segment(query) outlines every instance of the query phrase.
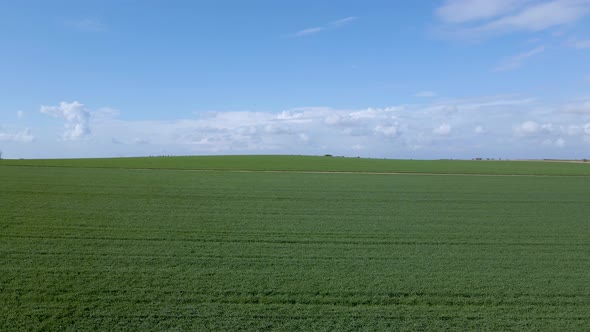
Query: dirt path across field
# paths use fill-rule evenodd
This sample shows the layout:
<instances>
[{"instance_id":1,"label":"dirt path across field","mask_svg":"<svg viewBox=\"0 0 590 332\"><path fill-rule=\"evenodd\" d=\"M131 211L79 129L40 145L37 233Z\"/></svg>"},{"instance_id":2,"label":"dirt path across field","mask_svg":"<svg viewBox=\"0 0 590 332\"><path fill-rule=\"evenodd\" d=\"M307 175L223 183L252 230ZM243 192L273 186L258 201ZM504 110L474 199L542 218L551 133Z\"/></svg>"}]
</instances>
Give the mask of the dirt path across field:
<instances>
[{"instance_id":1,"label":"dirt path across field","mask_svg":"<svg viewBox=\"0 0 590 332\"><path fill-rule=\"evenodd\" d=\"M508 160L510 161L529 162L541 162L560 163L586 163L590 164L590 162L582 160L569 160L549 159L539 160L531 159L533 160L521 159L518 159L514 160Z\"/></svg>"},{"instance_id":2,"label":"dirt path across field","mask_svg":"<svg viewBox=\"0 0 590 332\"><path fill-rule=\"evenodd\" d=\"M216 169L190 169L168 168L146 168L124 167L92 167L84 166L34 165L0 165L4 167L38 167L61 168L78 168L111 169L127 170L146 171L172 171L195 172L219 172L242 173L280 173L303 174L335 174L380 175L414 175L437 176L479 176L502 177L570 177L590 178L590 175L534 174L496 174L474 173L444 173L422 172L380 172L358 171L317 171L295 170L238 170Z\"/></svg>"},{"instance_id":3,"label":"dirt path across field","mask_svg":"<svg viewBox=\"0 0 590 332\"><path fill-rule=\"evenodd\" d=\"M292 170L234 170L212 169L181 169L159 168L121 168L121 169L154 171L161 170L183 171L196 172L220 172L243 173L281 173L304 174L348 174L371 175L415 175L438 176L480 176L503 177L575 177L590 178L590 175L553 175L531 174L488 174L466 173L442 173L420 172L377 172L355 171L314 171Z\"/></svg>"}]
</instances>

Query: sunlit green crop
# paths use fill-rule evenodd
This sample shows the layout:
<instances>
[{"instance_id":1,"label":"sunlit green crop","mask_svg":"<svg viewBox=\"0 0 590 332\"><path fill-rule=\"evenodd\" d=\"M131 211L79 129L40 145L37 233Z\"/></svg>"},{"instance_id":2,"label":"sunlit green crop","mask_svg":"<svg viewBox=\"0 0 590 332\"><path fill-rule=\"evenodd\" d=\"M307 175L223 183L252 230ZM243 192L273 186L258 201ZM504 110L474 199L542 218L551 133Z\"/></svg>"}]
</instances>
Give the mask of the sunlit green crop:
<instances>
[{"instance_id":1,"label":"sunlit green crop","mask_svg":"<svg viewBox=\"0 0 590 332\"><path fill-rule=\"evenodd\" d=\"M590 331L590 177L544 176L486 176L358 174L325 174L274 172L181 171L161 158L132 160L134 169L93 167L113 167L120 160L72 161L65 167L0 166L0 330L335 330L340 331L373 330L515 330ZM216 161L221 169L252 169L249 157L228 157L227 165ZM441 167L439 162L402 162L405 172ZM289 169L333 171L322 159L316 166L310 160ZM349 163L337 170L365 170L353 160L332 158ZM390 160L389 168L380 165L365 171L403 170ZM182 158L177 168L205 169ZM287 162L266 157L270 164L260 168L269 169ZM532 164L530 173L538 173L541 166ZM556 172L551 164L545 173ZM568 168L561 168L562 175L568 175ZM518 174L526 171L518 165ZM572 173L584 173L578 167Z\"/></svg>"}]
</instances>

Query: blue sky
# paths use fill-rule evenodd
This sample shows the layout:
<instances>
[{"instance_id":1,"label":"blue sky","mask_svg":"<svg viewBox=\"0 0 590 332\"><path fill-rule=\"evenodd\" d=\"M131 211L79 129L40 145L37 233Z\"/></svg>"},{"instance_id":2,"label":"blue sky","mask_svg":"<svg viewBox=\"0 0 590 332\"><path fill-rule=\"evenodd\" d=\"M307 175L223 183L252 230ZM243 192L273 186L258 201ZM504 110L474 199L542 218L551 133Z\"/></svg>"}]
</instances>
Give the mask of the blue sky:
<instances>
[{"instance_id":1,"label":"blue sky","mask_svg":"<svg viewBox=\"0 0 590 332\"><path fill-rule=\"evenodd\" d=\"M4 158L102 157L154 155L232 154L325 154L393 158L590 158L590 0L302 1L150 1L146 0L58 1L0 1L0 148Z\"/></svg>"}]
</instances>

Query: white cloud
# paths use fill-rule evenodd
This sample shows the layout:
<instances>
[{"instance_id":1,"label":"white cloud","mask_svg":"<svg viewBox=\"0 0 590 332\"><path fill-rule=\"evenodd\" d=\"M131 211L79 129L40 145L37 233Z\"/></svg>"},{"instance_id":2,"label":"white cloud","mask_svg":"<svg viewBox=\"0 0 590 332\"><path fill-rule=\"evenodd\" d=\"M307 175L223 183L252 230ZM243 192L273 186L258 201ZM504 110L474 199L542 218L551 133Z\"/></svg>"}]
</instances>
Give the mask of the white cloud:
<instances>
[{"instance_id":1,"label":"white cloud","mask_svg":"<svg viewBox=\"0 0 590 332\"><path fill-rule=\"evenodd\" d=\"M369 108L358 110L340 110L327 107L300 107L275 113L261 112L210 112L195 119L188 119L165 122L140 121L134 122L123 121L116 118L93 119L93 135L95 139L104 135L106 141L117 146L122 142L133 142L134 137L149 137L152 147L159 144L186 149L200 153L231 153L236 150L242 153L283 153L288 150L292 153L299 153L316 151L321 154L329 147L331 153L338 148L350 147L358 143L358 139L367 140L380 140L376 137L393 137L400 134L396 116L403 108ZM118 138L113 142L112 137Z\"/></svg>"},{"instance_id":2,"label":"white cloud","mask_svg":"<svg viewBox=\"0 0 590 332\"><path fill-rule=\"evenodd\" d=\"M316 27L312 28L307 28L299 31L293 34L292 36L296 37L300 37L309 35L316 34L324 30L326 28L322 27Z\"/></svg>"},{"instance_id":3,"label":"white cloud","mask_svg":"<svg viewBox=\"0 0 590 332\"><path fill-rule=\"evenodd\" d=\"M40 130L45 136L36 135L35 143L26 146L49 145L54 144L54 150L47 148L40 150L45 154L32 157L58 157L196 154L330 154L356 156L362 146L363 156L376 157L415 158L473 157L484 151L496 151L498 157L547 157L543 150L550 146L564 155L579 156L586 146L584 139L590 140L590 119L586 113L563 112L565 106L545 104L534 98L518 96L494 96L469 99L440 100L416 104L396 105L392 107L353 109L338 109L327 107L299 107L276 112L228 111L201 113L192 118L151 121L127 120L118 116L118 112L104 108L91 112L79 103L63 103L57 106L43 107L43 112L61 119L66 123L65 138L85 137L75 130L77 124L90 130L88 123L92 119L92 136L78 143L68 145L68 150L47 138L48 129ZM25 133L17 137L20 128L12 127L1 136L7 146L16 140L30 140ZM14 151L25 151L16 146Z\"/></svg>"},{"instance_id":4,"label":"white cloud","mask_svg":"<svg viewBox=\"0 0 590 332\"><path fill-rule=\"evenodd\" d=\"M499 15L507 13L530 1L524 0L447 0L442 6L437 9L437 14L443 21L454 23L459 23L477 20L487 19L495 17Z\"/></svg>"},{"instance_id":5,"label":"white cloud","mask_svg":"<svg viewBox=\"0 0 590 332\"><path fill-rule=\"evenodd\" d=\"M566 143L566 141L562 138L561 137L556 140L555 140L554 144L559 147L564 147Z\"/></svg>"},{"instance_id":6,"label":"white cloud","mask_svg":"<svg viewBox=\"0 0 590 332\"><path fill-rule=\"evenodd\" d=\"M445 123L437 127L432 130L432 133L436 135L442 136L446 136L450 134L451 132L451 127L449 124Z\"/></svg>"},{"instance_id":7,"label":"white cloud","mask_svg":"<svg viewBox=\"0 0 590 332\"><path fill-rule=\"evenodd\" d=\"M562 111L564 112L571 113L590 113L590 100L585 100L587 101L581 101L567 104L562 107Z\"/></svg>"},{"instance_id":8,"label":"white cloud","mask_svg":"<svg viewBox=\"0 0 590 332\"><path fill-rule=\"evenodd\" d=\"M522 123L515 127L514 130L515 134L521 136L535 135L541 133L550 133L554 131L554 125L551 123L547 123L539 124L538 122L529 120Z\"/></svg>"},{"instance_id":9,"label":"white cloud","mask_svg":"<svg viewBox=\"0 0 590 332\"><path fill-rule=\"evenodd\" d=\"M89 32L100 32L106 30L106 25L100 20L96 18L85 18L77 20L72 20L65 22L67 26L74 28L78 30Z\"/></svg>"},{"instance_id":10,"label":"white cloud","mask_svg":"<svg viewBox=\"0 0 590 332\"><path fill-rule=\"evenodd\" d=\"M544 46L540 46L523 53L521 53L506 59L499 65L494 69L497 71L503 71L512 70L521 67L524 61L536 55L541 53L545 50Z\"/></svg>"},{"instance_id":11,"label":"white cloud","mask_svg":"<svg viewBox=\"0 0 590 332\"><path fill-rule=\"evenodd\" d=\"M334 110L324 111L323 118L324 123L331 126L343 127L347 128L354 127L368 127L368 124L371 123L382 120L395 120L396 118L395 114L396 110L391 108L378 109L368 108L367 109L356 111L336 111Z\"/></svg>"},{"instance_id":12,"label":"white cloud","mask_svg":"<svg viewBox=\"0 0 590 332\"><path fill-rule=\"evenodd\" d=\"M0 130L0 141L10 142L23 143L29 143L34 142L35 138L32 134L31 130L28 128L23 129L23 130L15 132L5 132Z\"/></svg>"},{"instance_id":13,"label":"white cloud","mask_svg":"<svg viewBox=\"0 0 590 332\"><path fill-rule=\"evenodd\" d=\"M428 98L436 97L437 94L435 92L431 91L422 91L415 94L414 95L415 97L419 97Z\"/></svg>"},{"instance_id":14,"label":"white cloud","mask_svg":"<svg viewBox=\"0 0 590 332\"><path fill-rule=\"evenodd\" d=\"M298 139L302 142L309 142L310 138L309 137L306 133L299 133L298 135Z\"/></svg>"},{"instance_id":15,"label":"white cloud","mask_svg":"<svg viewBox=\"0 0 590 332\"><path fill-rule=\"evenodd\" d=\"M348 17L334 21L329 24L331 26L337 27L348 24L358 19L357 17Z\"/></svg>"},{"instance_id":16,"label":"white cloud","mask_svg":"<svg viewBox=\"0 0 590 332\"><path fill-rule=\"evenodd\" d=\"M529 135L538 133L540 129L540 125L537 122L533 121L526 121L521 124L515 128L515 132L520 135Z\"/></svg>"},{"instance_id":17,"label":"white cloud","mask_svg":"<svg viewBox=\"0 0 590 332\"><path fill-rule=\"evenodd\" d=\"M277 117L277 119L286 120L297 119L302 117L303 115L304 114L300 112L296 112L292 110L285 110L287 111L282 111Z\"/></svg>"},{"instance_id":18,"label":"white cloud","mask_svg":"<svg viewBox=\"0 0 590 332\"><path fill-rule=\"evenodd\" d=\"M483 126L479 125L474 128L474 132L477 134L485 134L486 132L486 131Z\"/></svg>"},{"instance_id":19,"label":"white cloud","mask_svg":"<svg viewBox=\"0 0 590 332\"><path fill-rule=\"evenodd\" d=\"M575 136L579 135L583 133L583 127L581 127L577 125L564 125L560 126L560 132L568 136Z\"/></svg>"},{"instance_id":20,"label":"white cloud","mask_svg":"<svg viewBox=\"0 0 590 332\"><path fill-rule=\"evenodd\" d=\"M375 133L385 135L383 136L390 137L395 137L398 133L398 126L397 124L389 125L384 125L380 124L375 127Z\"/></svg>"},{"instance_id":21,"label":"white cloud","mask_svg":"<svg viewBox=\"0 0 590 332\"><path fill-rule=\"evenodd\" d=\"M83 104L76 101L70 103L66 102L61 102L59 106L42 106L40 110L42 113L50 115L57 118L61 118L65 120L65 131L61 137L65 140L76 140L90 134L91 130L90 129L89 123L91 115L89 110L86 109Z\"/></svg>"},{"instance_id":22,"label":"white cloud","mask_svg":"<svg viewBox=\"0 0 590 332\"><path fill-rule=\"evenodd\" d=\"M505 33L515 31L541 31L549 28L571 24L586 16L590 13L590 2L586 0L554 0L550 1L536 0L447 0L436 12L441 20L457 28L460 34L470 36L479 36L492 33Z\"/></svg>"},{"instance_id":23,"label":"white cloud","mask_svg":"<svg viewBox=\"0 0 590 332\"><path fill-rule=\"evenodd\" d=\"M527 45L542 43L543 39L536 37L532 37L534 38L530 38L523 44Z\"/></svg>"},{"instance_id":24,"label":"white cloud","mask_svg":"<svg viewBox=\"0 0 590 332\"><path fill-rule=\"evenodd\" d=\"M109 107L102 107L93 112L92 116L97 119L112 118L113 118L117 117L120 113L120 111L116 109Z\"/></svg>"},{"instance_id":25,"label":"white cloud","mask_svg":"<svg viewBox=\"0 0 590 332\"><path fill-rule=\"evenodd\" d=\"M492 100L472 101L468 101L460 103L457 107L460 110L478 110L483 108L504 107L508 107L521 106L533 104L537 100L534 98L506 99L501 98L499 99L495 98Z\"/></svg>"},{"instance_id":26,"label":"white cloud","mask_svg":"<svg viewBox=\"0 0 590 332\"><path fill-rule=\"evenodd\" d=\"M136 144L150 144L148 140L139 138L136 138L132 141Z\"/></svg>"},{"instance_id":27,"label":"white cloud","mask_svg":"<svg viewBox=\"0 0 590 332\"><path fill-rule=\"evenodd\" d=\"M590 142L590 123L579 125L575 124L565 125L561 125L558 132L571 138L577 138L581 137L585 141Z\"/></svg>"},{"instance_id":28,"label":"white cloud","mask_svg":"<svg viewBox=\"0 0 590 332\"><path fill-rule=\"evenodd\" d=\"M500 18L481 27L482 31L490 30L495 31L526 30L533 31L540 31L552 27L571 23L588 14L588 1L564 0L551 1L535 4L528 7L516 14Z\"/></svg>"},{"instance_id":29,"label":"white cloud","mask_svg":"<svg viewBox=\"0 0 590 332\"><path fill-rule=\"evenodd\" d=\"M555 139L553 139L549 138L542 141L543 146L544 145L561 148L565 147L566 143L566 142L563 138L559 137Z\"/></svg>"},{"instance_id":30,"label":"white cloud","mask_svg":"<svg viewBox=\"0 0 590 332\"><path fill-rule=\"evenodd\" d=\"M317 34L324 31L339 28L351 23L359 18L356 17L348 17L334 21L322 26L307 28L303 29L292 34L289 36L296 37L302 37Z\"/></svg>"},{"instance_id":31,"label":"white cloud","mask_svg":"<svg viewBox=\"0 0 590 332\"><path fill-rule=\"evenodd\" d=\"M17 110L17 117L18 119L22 119L23 118L25 114L24 112L19 110L18 112Z\"/></svg>"},{"instance_id":32,"label":"white cloud","mask_svg":"<svg viewBox=\"0 0 590 332\"><path fill-rule=\"evenodd\" d=\"M578 49L586 49L590 48L590 40L583 40L572 38L571 38L566 41L566 45Z\"/></svg>"}]
</instances>

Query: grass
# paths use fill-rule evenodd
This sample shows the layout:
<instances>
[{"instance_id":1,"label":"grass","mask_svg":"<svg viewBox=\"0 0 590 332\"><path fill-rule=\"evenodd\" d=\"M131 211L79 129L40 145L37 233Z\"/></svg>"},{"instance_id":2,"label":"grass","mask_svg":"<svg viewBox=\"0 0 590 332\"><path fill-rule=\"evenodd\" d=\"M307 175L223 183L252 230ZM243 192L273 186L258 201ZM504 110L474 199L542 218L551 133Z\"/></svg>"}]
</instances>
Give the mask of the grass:
<instances>
[{"instance_id":1,"label":"grass","mask_svg":"<svg viewBox=\"0 0 590 332\"><path fill-rule=\"evenodd\" d=\"M590 177L511 177L423 175L244 173L218 171L186 172L168 169L142 170L118 168L92 168L92 162L71 160L69 167L0 166L0 330L342 330L590 330L590 227ZM142 168L140 161L151 160L160 167L168 168L168 158L133 159L126 167ZM122 160L96 160L97 167L113 167ZM190 167L189 159L178 159L181 168ZM232 167L239 167L240 157L230 157ZM244 157L244 169L252 159L263 157ZM290 158L278 156L275 166Z\"/></svg>"},{"instance_id":2,"label":"grass","mask_svg":"<svg viewBox=\"0 0 590 332\"><path fill-rule=\"evenodd\" d=\"M590 163L553 162L533 161L482 161L460 160L397 160L311 156L260 156L201 156L179 157L156 157L85 159L8 160L0 160L0 165L41 166L106 168L138 168L161 169L228 170L242 170L265 171L271 170L316 171L382 172L460 174L549 175L590 175Z\"/></svg>"}]
</instances>

